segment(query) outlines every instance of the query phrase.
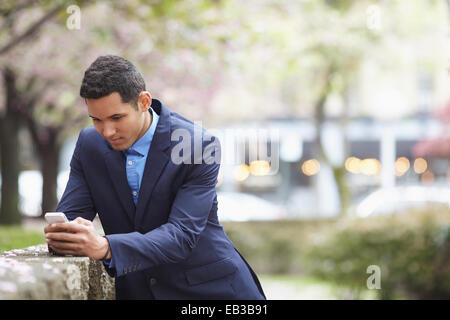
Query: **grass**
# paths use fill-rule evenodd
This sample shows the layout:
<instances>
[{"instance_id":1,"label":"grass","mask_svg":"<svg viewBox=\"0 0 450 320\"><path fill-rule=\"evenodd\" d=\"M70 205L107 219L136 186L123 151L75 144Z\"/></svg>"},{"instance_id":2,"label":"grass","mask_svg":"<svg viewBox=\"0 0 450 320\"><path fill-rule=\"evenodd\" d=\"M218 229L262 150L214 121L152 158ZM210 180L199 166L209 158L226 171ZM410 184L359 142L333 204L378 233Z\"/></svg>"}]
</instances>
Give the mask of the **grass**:
<instances>
[{"instance_id":1,"label":"grass","mask_svg":"<svg viewBox=\"0 0 450 320\"><path fill-rule=\"evenodd\" d=\"M307 276L283 274L260 274L259 278L266 295L269 300L300 300L311 299L315 300L330 299L337 299L333 293L333 289L331 285Z\"/></svg>"},{"instance_id":2,"label":"grass","mask_svg":"<svg viewBox=\"0 0 450 320\"><path fill-rule=\"evenodd\" d=\"M45 236L43 232L27 230L20 226L0 226L0 253L13 249L17 249L39 244L45 243Z\"/></svg>"}]
</instances>

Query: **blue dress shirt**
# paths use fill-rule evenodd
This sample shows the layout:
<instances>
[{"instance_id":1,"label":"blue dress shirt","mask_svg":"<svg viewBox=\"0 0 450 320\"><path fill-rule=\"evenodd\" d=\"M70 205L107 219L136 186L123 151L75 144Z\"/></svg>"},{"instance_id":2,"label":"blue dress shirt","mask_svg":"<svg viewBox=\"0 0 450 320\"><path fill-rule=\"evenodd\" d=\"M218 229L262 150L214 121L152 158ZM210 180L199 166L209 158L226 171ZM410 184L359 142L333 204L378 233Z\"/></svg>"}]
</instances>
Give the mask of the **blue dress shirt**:
<instances>
[{"instance_id":1,"label":"blue dress shirt","mask_svg":"<svg viewBox=\"0 0 450 320\"><path fill-rule=\"evenodd\" d=\"M134 203L137 205L138 198L144 170L149 150L155 131L159 118L159 116L150 108L153 118L151 125L145 134L128 149L123 151L126 156L126 171L128 183L131 189L131 192Z\"/></svg>"}]
</instances>

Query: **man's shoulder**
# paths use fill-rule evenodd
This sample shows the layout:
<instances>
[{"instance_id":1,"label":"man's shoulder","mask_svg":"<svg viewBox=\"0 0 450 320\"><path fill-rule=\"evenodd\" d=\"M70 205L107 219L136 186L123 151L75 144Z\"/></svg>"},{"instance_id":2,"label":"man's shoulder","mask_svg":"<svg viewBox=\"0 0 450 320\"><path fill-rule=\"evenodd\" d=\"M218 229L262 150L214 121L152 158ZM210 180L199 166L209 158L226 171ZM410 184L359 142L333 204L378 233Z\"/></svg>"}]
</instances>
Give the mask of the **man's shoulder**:
<instances>
[{"instance_id":1,"label":"man's shoulder","mask_svg":"<svg viewBox=\"0 0 450 320\"><path fill-rule=\"evenodd\" d=\"M106 145L105 140L98 132L93 126L88 126L90 127L83 128L80 133L79 136L78 141L80 145L84 148L90 148L90 150L93 146L96 150L106 148Z\"/></svg>"},{"instance_id":2,"label":"man's shoulder","mask_svg":"<svg viewBox=\"0 0 450 320\"><path fill-rule=\"evenodd\" d=\"M182 129L193 130L194 126L194 122L186 118L180 114L174 111L170 110L171 130L172 131L179 129Z\"/></svg>"},{"instance_id":3,"label":"man's shoulder","mask_svg":"<svg viewBox=\"0 0 450 320\"><path fill-rule=\"evenodd\" d=\"M220 150L221 148L219 138L215 134L204 127L202 121L192 121L173 111L170 111L171 124L170 127L171 134L170 138L171 140L172 156L180 156L180 150L183 150L183 155L176 161L178 162L200 164L200 163L215 164L220 163ZM204 151L201 152L196 148L200 148Z\"/></svg>"},{"instance_id":4,"label":"man's shoulder","mask_svg":"<svg viewBox=\"0 0 450 320\"><path fill-rule=\"evenodd\" d=\"M99 135L98 131L93 127L95 126L90 126L83 128L81 131L82 134L87 135L94 135L96 133L98 135Z\"/></svg>"},{"instance_id":5,"label":"man's shoulder","mask_svg":"<svg viewBox=\"0 0 450 320\"><path fill-rule=\"evenodd\" d=\"M82 129L80 133L80 137L84 139L94 139L94 141L98 139L102 139L105 140L103 138L93 126L89 126Z\"/></svg>"},{"instance_id":6,"label":"man's shoulder","mask_svg":"<svg viewBox=\"0 0 450 320\"><path fill-rule=\"evenodd\" d=\"M161 109L160 119L161 121L161 117L164 117L163 122L169 121L170 125L170 133L172 134L180 130L186 131L187 129L192 135L195 131L205 133L205 129L201 120L191 120L187 118L181 114L169 108L158 100L158 105Z\"/></svg>"},{"instance_id":7,"label":"man's shoulder","mask_svg":"<svg viewBox=\"0 0 450 320\"><path fill-rule=\"evenodd\" d=\"M192 138L194 138L194 134L196 135L198 134L203 136L208 135L206 136L211 136L211 135L204 126L204 124L201 120L197 120L193 121L186 118L180 114L170 110L171 126L170 130L172 134L179 132L185 131L189 132Z\"/></svg>"}]
</instances>

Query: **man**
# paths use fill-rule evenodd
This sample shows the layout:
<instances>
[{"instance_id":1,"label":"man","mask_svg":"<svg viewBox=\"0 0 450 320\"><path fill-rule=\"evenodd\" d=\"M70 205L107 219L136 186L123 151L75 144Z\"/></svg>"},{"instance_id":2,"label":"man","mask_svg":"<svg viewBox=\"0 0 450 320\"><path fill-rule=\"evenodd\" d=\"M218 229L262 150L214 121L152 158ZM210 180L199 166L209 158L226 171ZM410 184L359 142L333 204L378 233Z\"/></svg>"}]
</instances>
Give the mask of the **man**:
<instances>
[{"instance_id":1,"label":"man","mask_svg":"<svg viewBox=\"0 0 450 320\"><path fill-rule=\"evenodd\" d=\"M94 127L85 128L80 133L71 162L71 170L69 180L57 210L65 213L71 222L49 225L44 229L49 247L60 254L83 255L102 260L108 273L116 278L116 299L266 299L257 277L227 237L217 218L218 205L215 188L219 167L218 162L211 160L221 153L219 141L183 117L167 108L146 91L143 77L129 61L117 56L108 55L98 57L86 71L79 94L86 100L89 115L93 120ZM201 160L195 150L178 149L179 140L172 141L175 132L188 132L190 140L181 142L190 147L199 142L193 140L195 130L201 130ZM98 235L91 222L98 212L106 237Z\"/></svg>"}]
</instances>

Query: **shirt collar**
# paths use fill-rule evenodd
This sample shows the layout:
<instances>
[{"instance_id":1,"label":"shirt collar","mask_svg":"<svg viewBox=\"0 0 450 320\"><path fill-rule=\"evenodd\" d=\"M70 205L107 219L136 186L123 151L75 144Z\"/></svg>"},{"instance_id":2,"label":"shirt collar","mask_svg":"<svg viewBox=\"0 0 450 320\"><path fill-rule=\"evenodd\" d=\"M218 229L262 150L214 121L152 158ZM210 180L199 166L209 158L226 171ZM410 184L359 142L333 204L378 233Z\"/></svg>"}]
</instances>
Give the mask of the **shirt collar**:
<instances>
[{"instance_id":1,"label":"shirt collar","mask_svg":"<svg viewBox=\"0 0 450 320\"><path fill-rule=\"evenodd\" d=\"M149 111L153 116L151 125L144 135L129 148L130 149L125 150L126 155L127 154L132 150L143 156L148 153L149 147L152 141L156 128L159 116L150 108Z\"/></svg>"}]
</instances>

